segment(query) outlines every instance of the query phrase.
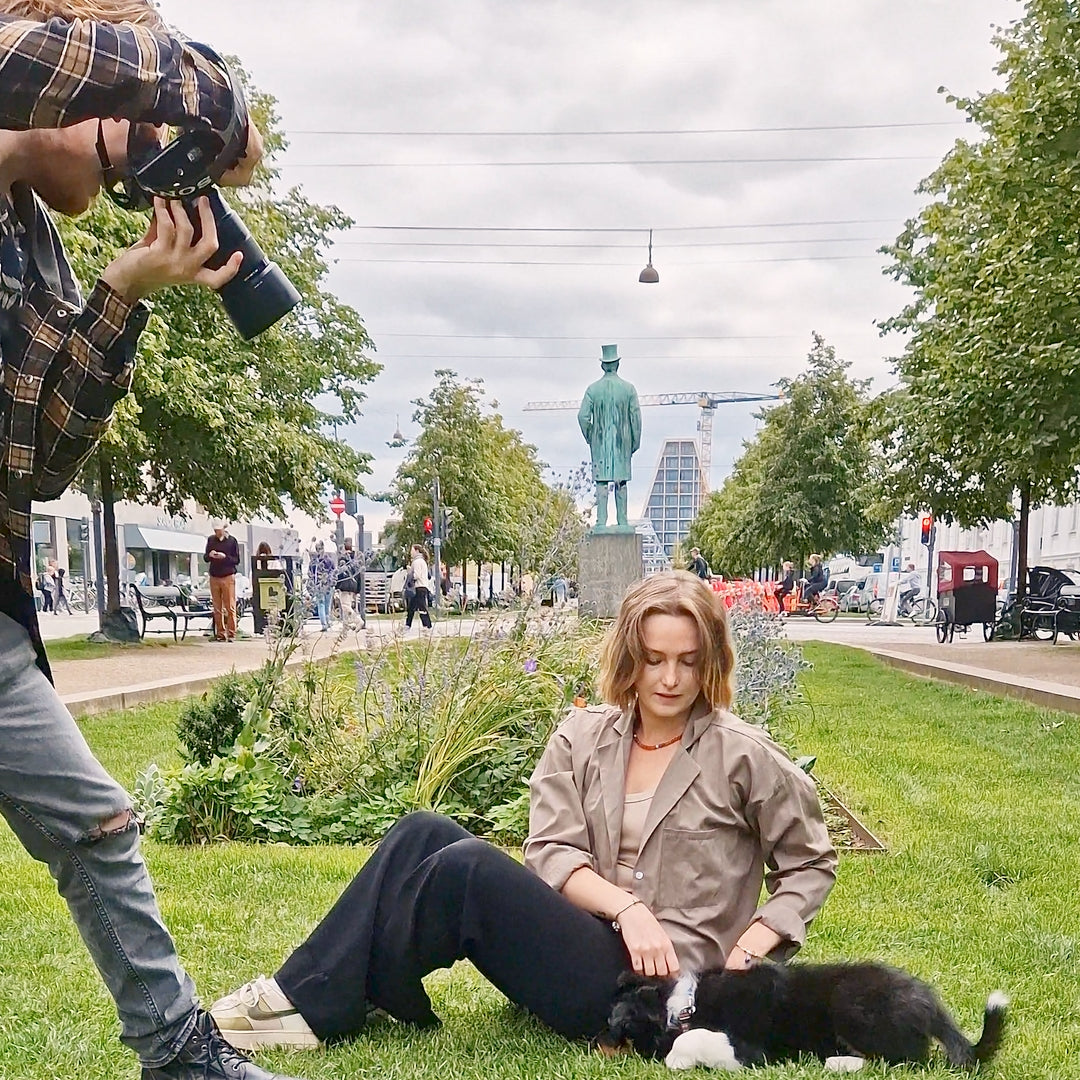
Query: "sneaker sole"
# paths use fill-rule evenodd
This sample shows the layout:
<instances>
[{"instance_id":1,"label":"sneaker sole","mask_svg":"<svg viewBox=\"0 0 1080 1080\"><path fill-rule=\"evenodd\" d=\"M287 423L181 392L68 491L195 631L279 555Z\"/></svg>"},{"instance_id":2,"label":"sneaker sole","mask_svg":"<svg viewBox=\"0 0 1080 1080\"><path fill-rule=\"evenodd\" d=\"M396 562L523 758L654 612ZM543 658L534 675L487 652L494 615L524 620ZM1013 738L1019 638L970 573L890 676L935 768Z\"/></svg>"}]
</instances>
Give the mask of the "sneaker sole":
<instances>
[{"instance_id":1,"label":"sneaker sole","mask_svg":"<svg viewBox=\"0 0 1080 1080\"><path fill-rule=\"evenodd\" d=\"M312 1033L265 1030L266 1031L236 1030L229 1030L219 1026L220 1035L235 1048L247 1051L255 1051L267 1049L317 1049L322 1045L319 1039Z\"/></svg>"}]
</instances>

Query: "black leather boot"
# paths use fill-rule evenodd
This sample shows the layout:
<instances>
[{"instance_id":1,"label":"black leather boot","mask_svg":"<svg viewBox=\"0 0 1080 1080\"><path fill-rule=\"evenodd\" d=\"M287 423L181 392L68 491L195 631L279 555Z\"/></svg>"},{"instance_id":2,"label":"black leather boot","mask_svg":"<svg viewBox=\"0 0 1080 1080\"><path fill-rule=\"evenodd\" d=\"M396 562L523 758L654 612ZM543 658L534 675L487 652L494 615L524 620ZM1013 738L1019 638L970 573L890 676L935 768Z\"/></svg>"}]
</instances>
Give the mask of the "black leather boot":
<instances>
[{"instance_id":1,"label":"black leather boot","mask_svg":"<svg viewBox=\"0 0 1080 1080\"><path fill-rule=\"evenodd\" d=\"M154 1067L144 1066L142 1070L142 1080L297 1080L283 1074L267 1072L234 1048L222 1037L209 1013L200 1011L194 1029L178 1056L164 1065Z\"/></svg>"}]
</instances>

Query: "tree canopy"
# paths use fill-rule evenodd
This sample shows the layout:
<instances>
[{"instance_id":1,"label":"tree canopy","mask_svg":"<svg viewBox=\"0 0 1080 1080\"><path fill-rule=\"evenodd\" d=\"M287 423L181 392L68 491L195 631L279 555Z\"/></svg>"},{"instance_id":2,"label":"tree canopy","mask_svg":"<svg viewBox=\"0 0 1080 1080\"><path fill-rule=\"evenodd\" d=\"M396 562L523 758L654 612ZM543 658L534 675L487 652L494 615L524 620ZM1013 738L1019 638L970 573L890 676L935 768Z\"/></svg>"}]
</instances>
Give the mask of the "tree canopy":
<instances>
[{"instance_id":1,"label":"tree canopy","mask_svg":"<svg viewBox=\"0 0 1080 1080\"><path fill-rule=\"evenodd\" d=\"M339 210L310 203L297 188L277 195L272 159L283 147L271 97L249 93L256 119L267 134L267 164L250 187L226 194L270 258L278 262L303 296L301 307L252 342L243 342L229 323L218 297L198 287L174 288L155 294L150 302L153 313L141 338L132 393L118 407L113 425L87 469L86 486L97 488L103 462L110 470L117 497L161 505L172 513L182 512L184 501L192 498L212 514L232 518L261 512L283 517L290 503L315 515L324 513L326 488L358 489L371 457L335 440L330 425L357 418L364 397L362 388L381 368L366 355L372 345L357 313L324 289L328 267L324 254L331 235L351 223ZM122 211L102 197L88 215L59 225L78 277L88 286L108 261L140 238L147 225L147 217Z\"/></svg>"},{"instance_id":2,"label":"tree canopy","mask_svg":"<svg viewBox=\"0 0 1080 1080\"><path fill-rule=\"evenodd\" d=\"M760 567L776 567L786 558L801 563L809 553L862 552L875 548L884 538L883 522L871 511L870 479L873 454L868 431L868 383L847 376L848 363L840 360L820 335L814 334L806 371L796 379L780 381L784 403L757 414L763 425L755 438L744 443L744 451L719 492L712 493L690 529L689 542L699 547L713 568L728 574L750 573Z\"/></svg>"},{"instance_id":3,"label":"tree canopy","mask_svg":"<svg viewBox=\"0 0 1080 1080\"><path fill-rule=\"evenodd\" d=\"M423 538L422 521L432 513L432 486L438 476L443 506L451 508L453 520L451 535L442 545L442 560L451 565L471 560L510 559L533 571L549 565L549 560L565 560L576 543L574 522L582 521L570 494L548 486L542 479L542 466L535 447L523 441L519 432L506 427L495 408L485 406L482 380L463 380L454 372L443 368L435 373L438 381L428 397L415 400L414 420L422 429L396 474L391 499L400 512L401 523L394 533L403 548Z\"/></svg>"},{"instance_id":4,"label":"tree canopy","mask_svg":"<svg viewBox=\"0 0 1080 1080\"><path fill-rule=\"evenodd\" d=\"M968 527L1008 514L1015 492L1022 502L1021 557L1026 546L1026 513L1044 500L1065 500L1075 495L1080 444L1080 281L1080 71L1080 12L1073 0L1029 0L1022 18L996 35L1003 86L971 98L949 97L977 129L979 137L960 141L917 190L929 199L886 252L893 258L888 273L914 290L912 300L881 328L906 335L904 351L894 362L900 386L882 405L880 428L887 460L886 492L895 508L915 512L923 508Z\"/></svg>"}]
</instances>

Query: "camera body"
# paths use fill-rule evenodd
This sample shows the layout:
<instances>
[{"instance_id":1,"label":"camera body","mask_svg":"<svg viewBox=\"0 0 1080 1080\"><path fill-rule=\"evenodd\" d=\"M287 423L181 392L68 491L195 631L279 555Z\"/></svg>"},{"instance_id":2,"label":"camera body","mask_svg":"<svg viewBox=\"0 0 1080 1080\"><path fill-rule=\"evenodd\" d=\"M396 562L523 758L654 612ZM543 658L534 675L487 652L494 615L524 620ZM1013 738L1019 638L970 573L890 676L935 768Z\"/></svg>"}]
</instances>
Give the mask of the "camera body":
<instances>
[{"instance_id":1,"label":"camera body","mask_svg":"<svg viewBox=\"0 0 1080 1080\"><path fill-rule=\"evenodd\" d=\"M133 210L150 208L154 196L185 202L196 225L193 203L199 197L207 197L215 221L219 244L218 252L205 264L213 270L225 264L236 251L242 252L242 263L235 277L219 290L226 312L243 339L250 340L274 324L300 302L301 296L277 264L269 260L235 211L226 203L215 185L224 173L237 164L247 150L248 112L242 86L226 62L207 45L188 43L221 70L229 80L233 104L231 118L224 132L219 134L203 124L187 128L163 147L155 140L140 139L138 125L130 125L127 170L123 176L107 177L106 190L112 200L122 207Z\"/></svg>"}]
</instances>

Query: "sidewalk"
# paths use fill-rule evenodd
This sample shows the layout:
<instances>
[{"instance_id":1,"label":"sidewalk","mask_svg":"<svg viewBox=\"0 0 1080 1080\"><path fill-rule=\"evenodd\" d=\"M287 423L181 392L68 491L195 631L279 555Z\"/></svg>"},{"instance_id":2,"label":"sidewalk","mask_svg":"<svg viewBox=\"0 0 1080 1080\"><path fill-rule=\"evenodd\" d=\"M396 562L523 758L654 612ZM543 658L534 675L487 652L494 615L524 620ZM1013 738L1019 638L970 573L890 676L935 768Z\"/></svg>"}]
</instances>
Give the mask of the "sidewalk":
<instances>
[{"instance_id":1,"label":"sidewalk","mask_svg":"<svg viewBox=\"0 0 1080 1080\"><path fill-rule=\"evenodd\" d=\"M890 665L921 676L943 680L1005 696L1014 696L1045 707L1080 713L1080 643L1061 638L1056 645L1032 640L983 642L979 625L965 638L957 636L951 644L937 644L932 627L894 627L872 626L864 622L840 621L825 626L806 620L788 624L788 635L794 640L817 640L847 645L869 651Z\"/></svg>"},{"instance_id":2,"label":"sidewalk","mask_svg":"<svg viewBox=\"0 0 1080 1080\"><path fill-rule=\"evenodd\" d=\"M136 646L102 658L59 661L52 665L56 688L73 715L87 715L155 701L172 700L204 692L216 679L232 671L243 672L257 670L269 656L269 646L263 637L250 637L227 644L189 635L185 642L153 650ZM404 641L420 640L423 632L417 624L406 634L402 617L391 620L369 620L368 629L343 632L339 624L327 633L320 633L317 622L306 625L300 645L289 662L291 666L337 654L347 654L378 647L396 637ZM473 619L448 619L435 624L434 633L438 636L471 635Z\"/></svg>"}]
</instances>

